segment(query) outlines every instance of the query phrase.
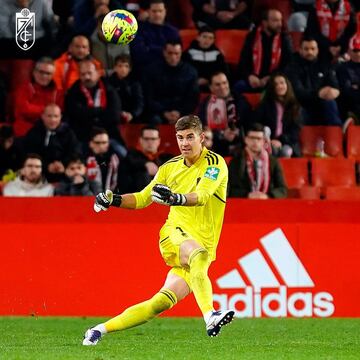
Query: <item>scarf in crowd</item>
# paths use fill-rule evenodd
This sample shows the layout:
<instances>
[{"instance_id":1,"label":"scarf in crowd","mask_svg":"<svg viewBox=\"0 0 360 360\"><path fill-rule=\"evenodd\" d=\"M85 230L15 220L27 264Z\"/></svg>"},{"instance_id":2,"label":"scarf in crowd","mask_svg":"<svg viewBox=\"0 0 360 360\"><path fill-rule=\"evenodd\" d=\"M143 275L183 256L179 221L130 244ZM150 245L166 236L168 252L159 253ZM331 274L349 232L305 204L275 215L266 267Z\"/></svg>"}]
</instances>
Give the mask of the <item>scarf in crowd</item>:
<instances>
[{"instance_id":1,"label":"scarf in crowd","mask_svg":"<svg viewBox=\"0 0 360 360\"><path fill-rule=\"evenodd\" d=\"M98 89L95 90L94 100L89 89L85 87L81 82L80 86L80 89L87 101L87 105L89 108L98 107L105 108L107 104L106 90L103 81L100 79L98 82Z\"/></svg>"},{"instance_id":2,"label":"scarf in crowd","mask_svg":"<svg viewBox=\"0 0 360 360\"><path fill-rule=\"evenodd\" d=\"M230 95L227 99L220 98L214 95L211 95L208 102L207 111L207 124L210 129L224 130L229 127L232 128L236 126L237 118L236 107L234 98Z\"/></svg>"},{"instance_id":3,"label":"scarf in crowd","mask_svg":"<svg viewBox=\"0 0 360 360\"><path fill-rule=\"evenodd\" d=\"M264 149L262 151L259 159L254 160L249 150L245 147L246 164L249 177L251 184L252 191L259 191L266 194L268 192L270 181L270 165L269 156L268 152Z\"/></svg>"},{"instance_id":4,"label":"scarf in crowd","mask_svg":"<svg viewBox=\"0 0 360 360\"><path fill-rule=\"evenodd\" d=\"M348 0L340 0L338 7L335 14L333 15L329 6L326 0L316 0L316 10L317 16L320 26L320 30L323 35L333 42L339 38L343 33L350 20L351 7Z\"/></svg>"},{"instance_id":5,"label":"scarf in crowd","mask_svg":"<svg viewBox=\"0 0 360 360\"><path fill-rule=\"evenodd\" d=\"M258 76L260 73L262 65L263 52L262 39L262 33L263 29L260 25L257 29L253 46L253 62L254 74ZM269 71L270 73L277 68L280 62L281 56L281 34L276 34L273 39L272 46L271 59L271 63Z\"/></svg>"},{"instance_id":6,"label":"scarf in crowd","mask_svg":"<svg viewBox=\"0 0 360 360\"><path fill-rule=\"evenodd\" d=\"M160 151L156 152L157 153L146 152L143 150L140 144L139 143L136 147L136 151L137 150L143 154L145 155L148 160L153 162L157 164L158 164L159 156L164 152Z\"/></svg>"},{"instance_id":7,"label":"scarf in crowd","mask_svg":"<svg viewBox=\"0 0 360 360\"><path fill-rule=\"evenodd\" d=\"M100 167L95 157L93 156L88 157L86 162L87 174L88 179L97 181L103 189L109 189L113 191L116 189L118 182L118 170L120 162L117 154L111 155L109 163L107 165L107 173L105 183L105 187L102 180L102 175Z\"/></svg>"}]
</instances>

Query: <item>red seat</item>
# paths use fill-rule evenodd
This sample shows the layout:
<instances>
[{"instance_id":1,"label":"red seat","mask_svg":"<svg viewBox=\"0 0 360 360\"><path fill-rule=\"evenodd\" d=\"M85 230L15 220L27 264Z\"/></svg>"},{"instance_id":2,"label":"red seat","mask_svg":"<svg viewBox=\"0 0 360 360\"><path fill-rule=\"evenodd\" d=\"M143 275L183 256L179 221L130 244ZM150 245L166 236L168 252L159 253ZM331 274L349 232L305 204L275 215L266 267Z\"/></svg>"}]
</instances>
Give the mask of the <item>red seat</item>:
<instances>
[{"instance_id":1,"label":"red seat","mask_svg":"<svg viewBox=\"0 0 360 360\"><path fill-rule=\"evenodd\" d=\"M182 42L183 47L183 51L184 50L188 49L192 41L196 38L198 34L198 30L196 29L182 29L179 31Z\"/></svg>"},{"instance_id":2,"label":"red seat","mask_svg":"<svg viewBox=\"0 0 360 360\"><path fill-rule=\"evenodd\" d=\"M318 148L319 141L323 140L325 153L329 156L334 157L343 157L343 137L342 128L335 126L305 126L301 129L300 136L300 140L302 152L303 156L312 157L316 155Z\"/></svg>"},{"instance_id":3,"label":"red seat","mask_svg":"<svg viewBox=\"0 0 360 360\"><path fill-rule=\"evenodd\" d=\"M243 93L243 94L251 106L253 110L254 109L260 104L262 94L258 93Z\"/></svg>"},{"instance_id":4,"label":"red seat","mask_svg":"<svg viewBox=\"0 0 360 360\"><path fill-rule=\"evenodd\" d=\"M350 158L360 161L360 126L349 126L348 129L347 134L346 145L346 149L347 157Z\"/></svg>"},{"instance_id":5,"label":"red seat","mask_svg":"<svg viewBox=\"0 0 360 360\"><path fill-rule=\"evenodd\" d=\"M227 165L229 165L229 164L233 157L231 156L225 156L224 159Z\"/></svg>"},{"instance_id":6,"label":"red seat","mask_svg":"<svg viewBox=\"0 0 360 360\"><path fill-rule=\"evenodd\" d=\"M291 31L290 33L289 31L290 38L291 38L294 51L298 51L300 47L301 43L301 40L303 36L303 32L297 31Z\"/></svg>"},{"instance_id":7,"label":"red seat","mask_svg":"<svg viewBox=\"0 0 360 360\"><path fill-rule=\"evenodd\" d=\"M360 201L360 187L358 186L344 187L346 186L330 186L325 189L325 198L329 200L353 200Z\"/></svg>"},{"instance_id":8,"label":"red seat","mask_svg":"<svg viewBox=\"0 0 360 360\"><path fill-rule=\"evenodd\" d=\"M355 168L355 161L352 159L342 159L340 158L336 159L332 158L318 159L316 158L311 160L311 169L312 185L320 187L324 190L325 187L332 186L347 186L347 187L356 185Z\"/></svg>"},{"instance_id":9,"label":"red seat","mask_svg":"<svg viewBox=\"0 0 360 360\"><path fill-rule=\"evenodd\" d=\"M292 158L288 159L284 158L280 158L279 161L282 167L284 175L288 188L293 188L298 189L309 185L309 176L308 163L308 159L302 158Z\"/></svg>"},{"instance_id":10,"label":"red seat","mask_svg":"<svg viewBox=\"0 0 360 360\"><path fill-rule=\"evenodd\" d=\"M240 59L240 55L245 39L247 35L248 31L244 30L235 30L237 29L230 30L223 29L216 31L216 39L215 43L222 52L225 58L225 60L230 66L235 67L238 65Z\"/></svg>"}]
</instances>

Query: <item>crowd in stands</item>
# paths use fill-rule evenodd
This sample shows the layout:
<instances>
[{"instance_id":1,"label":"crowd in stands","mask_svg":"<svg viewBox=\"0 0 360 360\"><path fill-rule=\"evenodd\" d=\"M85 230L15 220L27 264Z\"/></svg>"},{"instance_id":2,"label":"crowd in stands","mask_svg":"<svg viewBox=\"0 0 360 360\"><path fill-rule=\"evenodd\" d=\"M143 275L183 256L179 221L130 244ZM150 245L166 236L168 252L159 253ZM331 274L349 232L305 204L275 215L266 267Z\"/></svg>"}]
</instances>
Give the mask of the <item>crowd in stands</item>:
<instances>
[{"instance_id":1,"label":"crowd in stands","mask_svg":"<svg viewBox=\"0 0 360 360\"><path fill-rule=\"evenodd\" d=\"M287 197L286 185L278 158L298 158L303 156L300 135L304 126L336 126L345 133L351 126L360 124L360 17L358 0L168 0L127 1L117 0L4 0L0 14L0 152L0 178L3 196L93 195L104 188L122 192L137 191L151 181L159 166L178 153L164 150L163 145L170 140L162 137L162 127L173 126L179 117L193 113L199 116L204 126L206 146L230 159L229 196L250 198ZM102 20L109 11L122 8L132 11L139 21L139 30L131 45L117 45L105 42L101 29ZM21 50L15 43L15 14L25 7L36 13L35 42L28 51ZM229 61L229 55L216 40L220 31L235 31L242 36L243 44L233 44L238 51L236 64ZM120 131L125 126L141 127L134 146L130 146ZM185 41L183 28L192 28L192 39Z\"/></svg>"}]
</instances>

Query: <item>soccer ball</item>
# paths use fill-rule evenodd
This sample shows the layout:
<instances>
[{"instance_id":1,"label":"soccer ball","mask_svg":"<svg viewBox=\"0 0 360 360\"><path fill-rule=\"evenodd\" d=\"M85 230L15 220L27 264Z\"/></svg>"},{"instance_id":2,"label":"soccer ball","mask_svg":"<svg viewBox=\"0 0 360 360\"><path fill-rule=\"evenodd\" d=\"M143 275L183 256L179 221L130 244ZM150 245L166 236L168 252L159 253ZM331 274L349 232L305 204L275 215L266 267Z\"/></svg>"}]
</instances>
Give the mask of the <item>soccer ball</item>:
<instances>
[{"instance_id":1,"label":"soccer ball","mask_svg":"<svg viewBox=\"0 0 360 360\"><path fill-rule=\"evenodd\" d=\"M108 13L104 18L102 24L102 30L105 38L108 42L116 44L120 44L124 45L128 44L135 38L138 28L138 24L136 19L133 14L125 10L119 10L114 10Z\"/></svg>"}]
</instances>

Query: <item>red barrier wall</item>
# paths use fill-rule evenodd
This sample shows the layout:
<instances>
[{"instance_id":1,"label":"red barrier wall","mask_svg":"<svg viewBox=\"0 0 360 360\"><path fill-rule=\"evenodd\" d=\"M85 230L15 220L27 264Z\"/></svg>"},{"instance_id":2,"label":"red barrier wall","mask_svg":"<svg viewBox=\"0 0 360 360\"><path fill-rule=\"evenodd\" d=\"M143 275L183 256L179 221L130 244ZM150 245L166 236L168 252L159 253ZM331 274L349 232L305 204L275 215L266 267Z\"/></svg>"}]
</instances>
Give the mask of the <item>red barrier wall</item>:
<instances>
[{"instance_id":1,"label":"red barrier wall","mask_svg":"<svg viewBox=\"0 0 360 360\"><path fill-rule=\"evenodd\" d=\"M92 209L92 198L12 199L0 198L0 232L1 236L0 269L0 314L26 315L32 313L40 315L113 315L119 313L124 307L149 297L160 288L169 268L162 262L157 245L157 234L167 214L167 208L155 205L141 211L113 210L106 213L95 214ZM358 237L360 226L360 204L356 202L308 201L291 200L264 201L229 200L217 260L209 270L214 286L214 299L219 307L230 306L235 307L238 316L321 316L360 316L357 300L360 296L360 274L357 263L360 256L360 247ZM192 295L170 311L168 315L183 316L196 316L200 314Z\"/></svg>"}]
</instances>

